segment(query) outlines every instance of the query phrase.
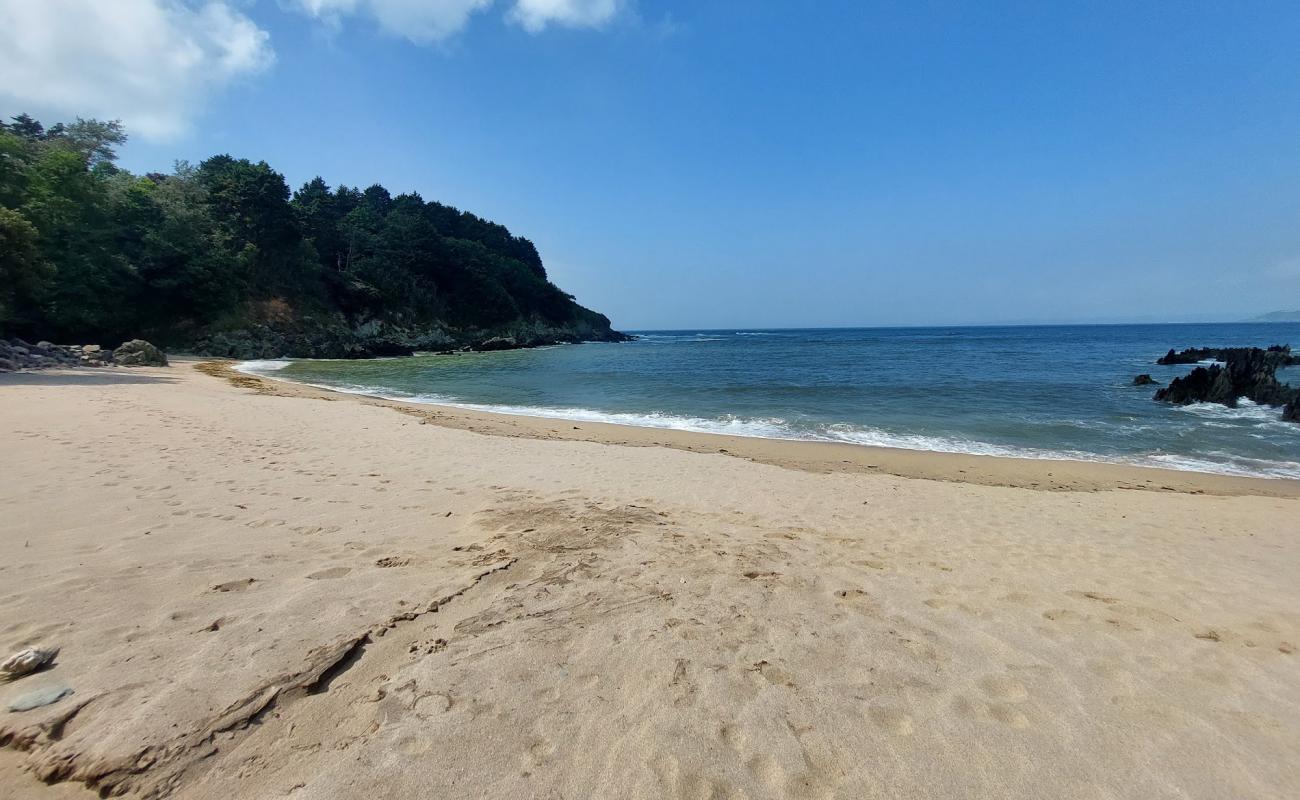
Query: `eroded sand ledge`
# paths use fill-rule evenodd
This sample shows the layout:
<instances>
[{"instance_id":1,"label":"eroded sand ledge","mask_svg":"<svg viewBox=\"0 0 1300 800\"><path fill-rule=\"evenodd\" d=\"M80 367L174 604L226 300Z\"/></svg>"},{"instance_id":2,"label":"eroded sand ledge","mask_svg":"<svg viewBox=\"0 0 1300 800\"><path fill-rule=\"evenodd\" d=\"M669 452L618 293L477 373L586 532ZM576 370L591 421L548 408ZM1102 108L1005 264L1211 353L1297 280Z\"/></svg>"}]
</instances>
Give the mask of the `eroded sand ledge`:
<instances>
[{"instance_id":1,"label":"eroded sand ledge","mask_svg":"<svg viewBox=\"0 0 1300 800\"><path fill-rule=\"evenodd\" d=\"M243 390L185 364L170 369L11 375L0 378L4 479L0 483L0 643L6 651L37 641L63 645L56 668L0 687L0 697L65 683L76 693L43 710L0 714L0 796L94 796L84 788L178 798L477 797L1291 797L1300 780L1300 601L1297 484L1067 462L1025 461L758 440L494 415L332 395L309 388L242 378Z\"/></svg>"}]
</instances>

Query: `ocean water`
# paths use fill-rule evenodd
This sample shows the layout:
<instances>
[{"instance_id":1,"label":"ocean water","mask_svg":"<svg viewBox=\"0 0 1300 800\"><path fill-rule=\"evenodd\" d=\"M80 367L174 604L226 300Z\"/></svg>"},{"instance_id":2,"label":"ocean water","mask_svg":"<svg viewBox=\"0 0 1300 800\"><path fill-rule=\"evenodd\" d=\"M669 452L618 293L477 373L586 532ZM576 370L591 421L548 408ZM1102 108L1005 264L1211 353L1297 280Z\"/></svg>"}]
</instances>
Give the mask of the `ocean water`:
<instances>
[{"instance_id":1,"label":"ocean water","mask_svg":"<svg viewBox=\"0 0 1300 800\"><path fill-rule=\"evenodd\" d=\"M1154 364L1170 347L1300 345L1300 324L1190 324L1184 325L1050 326L856 329L645 331L631 343L567 345L529 350L358 361L249 361L240 368L256 374L382 397L528 415L763 437L832 441L936 451L1119 462L1240 475L1300 478L1300 425L1280 421L1280 410L1246 403L1235 409L1206 404L1178 407L1152 402L1153 387L1133 387L1131 378L1146 371L1163 384L1193 367ZM1300 382L1300 367L1278 373L1282 381Z\"/></svg>"}]
</instances>

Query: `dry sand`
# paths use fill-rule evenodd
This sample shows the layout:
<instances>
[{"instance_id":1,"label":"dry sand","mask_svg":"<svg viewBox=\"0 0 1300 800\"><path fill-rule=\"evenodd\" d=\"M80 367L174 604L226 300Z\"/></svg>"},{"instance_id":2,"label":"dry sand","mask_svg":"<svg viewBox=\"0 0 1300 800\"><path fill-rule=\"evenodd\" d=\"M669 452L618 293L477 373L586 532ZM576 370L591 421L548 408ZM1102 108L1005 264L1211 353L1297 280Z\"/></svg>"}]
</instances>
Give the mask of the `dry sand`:
<instances>
[{"instance_id":1,"label":"dry sand","mask_svg":"<svg viewBox=\"0 0 1300 800\"><path fill-rule=\"evenodd\" d=\"M1067 462L1020 461L739 439L410 407L248 379L232 388L222 367L0 375L0 650L44 643L63 646L55 667L0 687L0 704L40 687L70 686L75 693L44 709L0 713L0 798L94 797L96 792L175 798L950 798L1293 798L1300 795L1300 488L1295 481L1262 481Z\"/></svg>"}]
</instances>

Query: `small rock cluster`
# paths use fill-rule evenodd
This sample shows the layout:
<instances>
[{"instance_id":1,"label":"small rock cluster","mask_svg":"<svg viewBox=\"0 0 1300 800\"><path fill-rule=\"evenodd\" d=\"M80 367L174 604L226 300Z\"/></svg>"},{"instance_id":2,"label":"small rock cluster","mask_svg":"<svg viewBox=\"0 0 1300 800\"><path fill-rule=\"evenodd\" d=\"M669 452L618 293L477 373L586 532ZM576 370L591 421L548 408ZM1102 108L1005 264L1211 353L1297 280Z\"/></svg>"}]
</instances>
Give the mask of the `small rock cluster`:
<instances>
[{"instance_id":1,"label":"small rock cluster","mask_svg":"<svg viewBox=\"0 0 1300 800\"><path fill-rule=\"evenodd\" d=\"M166 366L168 362L165 355L157 347L143 340L137 339L124 343L115 350L107 350L96 344L78 345L58 345L45 341L33 344L17 338L6 340L0 339L0 372L65 367L87 366L96 367L113 365L128 366Z\"/></svg>"}]
</instances>

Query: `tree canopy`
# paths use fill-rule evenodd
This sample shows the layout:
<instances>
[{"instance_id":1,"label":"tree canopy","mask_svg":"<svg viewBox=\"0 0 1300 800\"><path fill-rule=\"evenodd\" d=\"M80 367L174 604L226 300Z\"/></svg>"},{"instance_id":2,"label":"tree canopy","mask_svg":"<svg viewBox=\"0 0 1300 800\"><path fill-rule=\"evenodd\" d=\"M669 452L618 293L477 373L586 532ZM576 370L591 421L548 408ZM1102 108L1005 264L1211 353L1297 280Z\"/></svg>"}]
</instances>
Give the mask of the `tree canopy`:
<instances>
[{"instance_id":1,"label":"tree canopy","mask_svg":"<svg viewBox=\"0 0 1300 800\"><path fill-rule=\"evenodd\" d=\"M411 342L460 343L483 335L519 335L522 344L583 338L619 338L603 316L582 307L549 281L535 245L503 226L412 193L394 196L377 184L364 189L329 185L319 176L292 192L284 177L265 163L218 154L195 166L179 162L171 172L135 175L116 166L117 149L127 140L121 123L81 119L48 127L24 113L0 124L0 332L74 342L143 336L175 346L199 346L221 332L327 333L336 338L387 337Z\"/></svg>"}]
</instances>

